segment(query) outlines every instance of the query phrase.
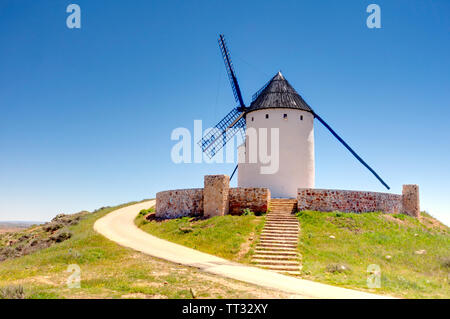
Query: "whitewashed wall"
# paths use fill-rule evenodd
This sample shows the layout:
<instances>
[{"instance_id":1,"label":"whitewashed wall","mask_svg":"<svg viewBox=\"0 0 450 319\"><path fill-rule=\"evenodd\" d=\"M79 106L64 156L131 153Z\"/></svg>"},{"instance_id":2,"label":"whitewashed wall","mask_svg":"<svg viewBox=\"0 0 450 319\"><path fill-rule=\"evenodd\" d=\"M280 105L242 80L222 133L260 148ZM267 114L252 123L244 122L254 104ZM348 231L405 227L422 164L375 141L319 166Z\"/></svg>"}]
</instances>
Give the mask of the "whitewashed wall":
<instances>
[{"instance_id":1,"label":"whitewashed wall","mask_svg":"<svg viewBox=\"0 0 450 319\"><path fill-rule=\"evenodd\" d=\"M315 179L314 156L314 116L309 112L293 109L273 108L275 109L264 109L251 112L246 115L247 128L254 128L258 131L259 128L268 128L268 148L270 152L270 128L279 128L279 139L280 143L279 158L279 170L273 174L261 174L261 167L269 165L261 163L259 155L257 163L248 163L249 157L249 142L247 138L246 144L240 147L241 156L245 156L246 163L240 163L238 171L238 187L266 187L270 189L272 197L297 198L297 188L314 188ZM287 113L287 119L282 118ZM300 120L300 116L303 116L303 120ZM269 118L265 119L268 113Z\"/></svg>"}]
</instances>

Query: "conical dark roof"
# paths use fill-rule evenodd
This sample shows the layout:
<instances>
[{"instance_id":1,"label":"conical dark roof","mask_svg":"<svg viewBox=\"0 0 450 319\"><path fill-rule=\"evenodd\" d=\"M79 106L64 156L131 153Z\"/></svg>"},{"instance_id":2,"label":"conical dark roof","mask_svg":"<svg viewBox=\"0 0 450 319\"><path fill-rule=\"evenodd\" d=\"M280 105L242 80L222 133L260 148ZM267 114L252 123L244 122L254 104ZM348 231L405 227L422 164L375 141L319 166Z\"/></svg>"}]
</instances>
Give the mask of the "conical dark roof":
<instances>
[{"instance_id":1,"label":"conical dark roof","mask_svg":"<svg viewBox=\"0 0 450 319\"><path fill-rule=\"evenodd\" d=\"M251 104L248 109L248 111L252 111L260 109L277 108L292 108L306 111L313 112L311 108L295 90L279 71L270 81L265 88L261 91L257 97Z\"/></svg>"}]
</instances>

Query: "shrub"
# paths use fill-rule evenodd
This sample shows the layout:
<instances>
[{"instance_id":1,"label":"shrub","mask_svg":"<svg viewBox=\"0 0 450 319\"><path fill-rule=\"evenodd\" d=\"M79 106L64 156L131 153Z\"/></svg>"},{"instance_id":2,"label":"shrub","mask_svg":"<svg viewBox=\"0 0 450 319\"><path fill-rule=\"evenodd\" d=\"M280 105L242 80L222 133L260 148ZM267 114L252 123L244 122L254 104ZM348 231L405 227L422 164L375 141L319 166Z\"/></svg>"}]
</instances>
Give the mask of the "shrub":
<instances>
[{"instance_id":1,"label":"shrub","mask_svg":"<svg viewBox=\"0 0 450 319\"><path fill-rule=\"evenodd\" d=\"M243 214L241 215L246 216L253 216L256 214L250 210L251 209L246 208L243 210Z\"/></svg>"},{"instance_id":2,"label":"shrub","mask_svg":"<svg viewBox=\"0 0 450 319\"><path fill-rule=\"evenodd\" d=\"M17 286L8 286L1 288L0 289L0 299L25 299L25 294L23 286L19 285Z\"/></svg>"},{"instance_id":3,"label":"shrub","mask_svg":"<svg viewBox=\"0 0 450 319\"><path fill-rule=\"evenodd\" d=\"M148 209L144 209L140 211L138 216L140 217L141 216L145 217L147 215L151 213L154 213L155 212L155 208L153 207L152 207Z\"/></svg>"},{"instance_id":4,"label":"shrub","mask_svg":"<svg viewBox=\"0 0 450 319\"><path fill-rule=\"evenodd\" d=\"M446 258L442 258L441 263L441 265L445 268L450 269L450 257L444 257Z\"/></svg>"}]
</instances>

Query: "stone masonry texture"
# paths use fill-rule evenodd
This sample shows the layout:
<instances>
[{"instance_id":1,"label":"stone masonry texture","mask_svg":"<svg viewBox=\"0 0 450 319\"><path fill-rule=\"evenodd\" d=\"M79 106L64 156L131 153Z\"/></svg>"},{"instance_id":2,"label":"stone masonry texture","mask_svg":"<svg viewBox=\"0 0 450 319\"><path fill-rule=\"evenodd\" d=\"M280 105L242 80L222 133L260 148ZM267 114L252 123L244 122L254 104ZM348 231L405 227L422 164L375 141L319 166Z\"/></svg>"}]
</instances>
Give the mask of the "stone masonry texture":
<instances>
[{"instance_id":1,"label":"stone masonry texture","mask_svg":"<svg viewBox=\"0 0 450 319\"><path fill-rule=\"evenodd\" d=\"M330 211L353 212L359 213L364 212L370 212L379 211L387 213L400 213L402 210L402 195L383 193L360 191L337 190L321 189L298 189L298 210L311 210L328 212Z\"/></svg>"},{"instance_id":2,"label":"stone masonry texture","mask_svg":"<svg viewBox=\"0 0 450 319\"><path fill-rule=\"evenodd\" d=\"M229 213L233 215L241 215L244 209L248 208L255 213L266 213L271 199L270 190L266 188L230 188L229 197Z\"/></svg>"},{"instance_id":3,"label":"stone masonry texture","mask_svg":"<svg viewBox=\"0 0 450 319\"><path fill-rule=\"evenodd\" d=\"M199 189L186 189L165 191L157 193L156 198L156 217L165 219L172 218L177 218L187 216L203 216L203 188Z\"/></svg>"},{"instance_id":4,"label":"stone masonry texture","mask_svg":"<svg viewBox=\"0 0 450 319\"><path fill-rule=\"evenodd\" d=\"M204 202L203 200L204 215L205 217L222 216L228 214L229 208L229 177L226 175L206 175L204 178L204 187L203 194Z\"/></svg>"},{"instance_id":5,"label":"stone masonry texture","mask_svg":"<svg viewBox=\"0 0 450 319\"><path fill-rule=\"evenodd\" d=\"M411 216L415 217L419 217L420 215L419 189L418 185L403 185L402 198L402 212Z\"/></svg>"},{"instance_id":6,"label":"stone masonry texture","mask_svg":"<svg viewBox=\"0 0 450 319\"><path fill-rule=\"evenodd\" d=\"M224 175L205 176L205 188L172 190L160 192L156 194L156 217L168 219L189 216L202 216L209 217L228 214L241 215L246 207L257 214L267 212L271 199L270 189L264 188L229 188L229 177ZM403 195L373 192L323 189L298 189L297 201L299 210L336 211L361 213L366 212L380 211L386 213L404 213L416 217L420 217L419 185L403 185Z\"/></svg>"}]
</instances>

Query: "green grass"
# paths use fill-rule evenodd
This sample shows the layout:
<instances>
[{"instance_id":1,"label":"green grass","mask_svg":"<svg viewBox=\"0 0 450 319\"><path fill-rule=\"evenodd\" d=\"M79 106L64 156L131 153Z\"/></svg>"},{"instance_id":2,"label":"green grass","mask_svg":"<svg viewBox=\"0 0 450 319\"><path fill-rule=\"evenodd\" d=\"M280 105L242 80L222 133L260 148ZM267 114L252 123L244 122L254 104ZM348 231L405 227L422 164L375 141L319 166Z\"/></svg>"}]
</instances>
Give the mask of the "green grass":
<instances>
[{"instance_id":1,"label":"green grass","mask_svg":"<svg viewBox=\"0 0 450 319\"><path fill-rule=\"evenodd\" d=\"M199 220L187 217L162 221L146 221L141 213L136 219L136 224L145 231L163 239L221 257L235 261L248 262L255 244L257 236L261 231L264 224L265 216L258 217L251 214L244 216L234 216L228 215Z\"/></svg>"},{"instance_id":2,"label":"green grass","mask_svg":"<svg viewBox=\"0 0 450 319\"><path fill-rule=\"evenodd\" d=\"M98 234L93 229L93 224L97 219L114 210L131 204L102 209L94 213L86 215L78 224L70 227L73 237L64 242L22 257L5 261L0 263L0 291L5 292L13 290L20 286L24 287L26 298L181 298L192 298L191 290L197 298L262 298L285 297L287 295L228 279L203 273L196 269L175 264L157 259L120 246ZM66 282L70 274L66 271L70 264L78 264L81 270L81 288L68 288Z\"/></svg>"},{"instance_id":3,"label":"green grass","mask_svg":"<svg viewBox=\"0 0 450 319\"><path fill-rule=\"evenodd\" d=\"M449 228L441 224L426 213L420 220L402 214L390 215L378 213L366 213L362 214L346 213L329 213L306 211L297 214L301 225L300 243L299 247L303 262L303 277L330 284L407 298L450 298L450 285L449 281L450 265L450 235ZM381 288L368 290L366 281L368 276L367 267L372 264L379 265L381 270ZM335 268L335 265L346 265L350 270L339 272L329 270ZM425 254L415 254L420 250L425 250ZM334 239L330 238L333 234ZM389 255L390 259L385 258Z\"/></svg>"},{"instance_id":4,"label":"green grass","mask_svg":"<svg viewBox=\"0 0 450 319\"><path fill-rule=\"evenodd\" d=\"M348 213L329 213L306 211L297 214L301 225L299 248L302 259L302 277L308 279L343 287L408 298L450 298L449 284L450 260L450 229L424 212L420 220L403 214L366 213L362 214ZM231 260L248 263L264 223L264 217L227 215L204 220L184 218L162 221L145 221L144 216L151 211L145 211L135 219L136 224L144 230L158 237ZM367 288L368 266L375 264L381 268L381 288L373 289ZM425 250L425 254L416 254L421 250Z\"/></svg>"}]
</instances>

